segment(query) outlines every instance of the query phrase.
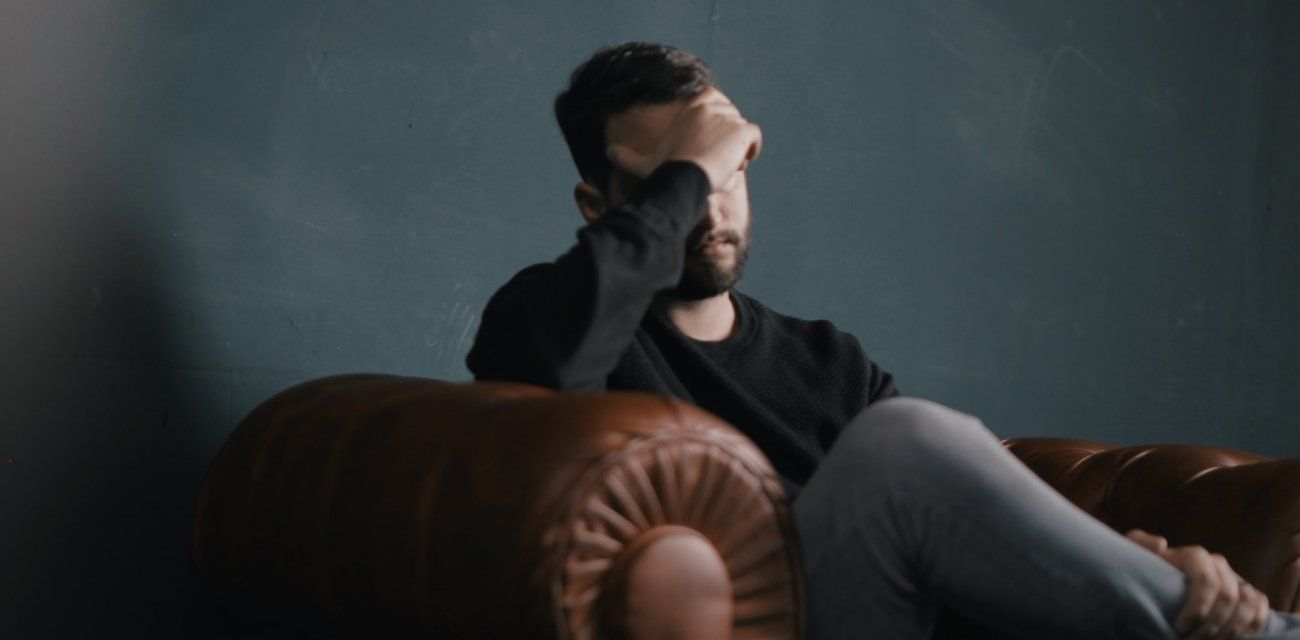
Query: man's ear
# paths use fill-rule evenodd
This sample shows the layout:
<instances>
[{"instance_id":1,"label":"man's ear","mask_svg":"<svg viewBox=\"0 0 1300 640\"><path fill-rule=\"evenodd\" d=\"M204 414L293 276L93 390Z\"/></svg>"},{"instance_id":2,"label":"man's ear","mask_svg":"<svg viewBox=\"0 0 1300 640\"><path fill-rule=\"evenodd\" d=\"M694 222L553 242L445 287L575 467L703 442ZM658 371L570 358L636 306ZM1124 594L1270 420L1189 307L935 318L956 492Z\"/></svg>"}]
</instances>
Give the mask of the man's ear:
<instances>
[{"instance_id":1,"label":"man's ear","mask_svg":"<svg viewBox=\"0 0 1300 640\"><path fill-rule=\"evenodd\" d=\"M593 222L601 216L606 208L606 201L600 191L586 182L579 182L574 189L574 198L583 217L588 223Z\"/></svg>"}]
</instances>

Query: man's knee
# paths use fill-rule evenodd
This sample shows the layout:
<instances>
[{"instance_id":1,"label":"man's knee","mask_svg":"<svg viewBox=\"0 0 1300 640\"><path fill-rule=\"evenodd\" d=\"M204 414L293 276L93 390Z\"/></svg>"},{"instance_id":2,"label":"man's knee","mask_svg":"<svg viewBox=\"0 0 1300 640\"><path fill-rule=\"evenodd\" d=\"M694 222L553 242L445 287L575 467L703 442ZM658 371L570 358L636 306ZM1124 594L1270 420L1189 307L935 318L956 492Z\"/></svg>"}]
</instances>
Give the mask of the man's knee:
<instances>
[{"instance_id":1,"label":"man's knee","mask_svg":"<svg viewBox=\"0 0 1300 640\"><path fill-rule=\"evenodd\" d=\"M897 397L874 403L857 415L845 428L835 446L858 449L859 453L885 459L910 460L915 457L930 458L940 453L961 450L963 442L992 436L978 418L931 401L915 398Z\"/></svg>"}]
</instances>

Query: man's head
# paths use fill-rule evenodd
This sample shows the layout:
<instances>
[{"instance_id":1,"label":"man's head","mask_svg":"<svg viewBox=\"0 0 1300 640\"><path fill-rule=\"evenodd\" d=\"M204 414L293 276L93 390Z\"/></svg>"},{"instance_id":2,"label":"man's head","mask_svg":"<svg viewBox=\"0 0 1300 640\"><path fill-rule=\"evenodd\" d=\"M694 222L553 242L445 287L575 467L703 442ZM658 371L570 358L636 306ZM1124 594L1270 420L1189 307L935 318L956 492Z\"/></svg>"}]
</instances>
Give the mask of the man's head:
<instances>
[{"instance_id":1,"label":"man's head","mask_svg":"<svg viewBox=\"0 0 1300 640\"><path fill-rule=\"evenodd\" d=\"M606 154L608 146L618 144L648 156L656 148L682 108L708 90L717 93L712 74L696 56L665 45L646 43L630 43L602 48L573 72L568 88L555 99L555 114L583 181L573 190L581 213L589 221L599 218L608 207L617 206L634 196L642 179L612 164ZM739 280L747 256L749 237L749 203L744 171L740 171L726 184L717 186L709 197L709 213L691 233L686 245L686 266L679 286L669 294L682 299L701 299L727 291Z\"/></svg>"}]
</instances>

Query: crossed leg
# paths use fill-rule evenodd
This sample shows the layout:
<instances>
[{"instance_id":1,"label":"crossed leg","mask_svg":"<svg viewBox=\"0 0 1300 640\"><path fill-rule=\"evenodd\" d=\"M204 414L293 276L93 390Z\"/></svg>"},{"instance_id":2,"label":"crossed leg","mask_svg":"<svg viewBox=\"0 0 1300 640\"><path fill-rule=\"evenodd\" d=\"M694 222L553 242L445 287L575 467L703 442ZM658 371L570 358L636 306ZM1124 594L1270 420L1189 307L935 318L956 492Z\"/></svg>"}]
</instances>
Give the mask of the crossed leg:
<instances>
[{"instance_id":1,"label":"crossed leg","mask_svg":"<svg viewBox=\"0 0 1300 640\"><path fill-rule=\"evenodd\" d=\"M1075 507L1010 454L978 419L924 399L896 398L875 403L849 423L793 505L804 554L808 588L809 636L814 639L863 637L916 640L931 638L940 607L947 607L1014 638L1177 638L1173 624L1187 595L1183 573ZM1272 614L1270 632L1291 626L1295 619Z\"/></svg>"}]
</instances>

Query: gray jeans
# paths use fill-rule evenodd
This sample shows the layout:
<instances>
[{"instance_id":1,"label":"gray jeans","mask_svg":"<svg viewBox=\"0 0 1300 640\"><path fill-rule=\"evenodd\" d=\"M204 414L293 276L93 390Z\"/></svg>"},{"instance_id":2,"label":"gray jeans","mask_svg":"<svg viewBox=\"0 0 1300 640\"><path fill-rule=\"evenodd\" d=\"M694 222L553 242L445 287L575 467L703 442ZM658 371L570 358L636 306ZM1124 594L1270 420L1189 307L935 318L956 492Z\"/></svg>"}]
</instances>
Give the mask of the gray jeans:
<instances>
[{"instance_id":1,"label":"gray jeans","mask_svg":"<svg viewBox=\"0 0 1300 640\"><path fill-rule=\"evenodd\" d=\"M911 398L895 398L873 404L849 423L793 505L804 553L808 590L809 638L870 638L920 640L932 637L941 607L947 608L1015 638L1177 638L1173 624L1187 595L1183 573L1075 507L1010 454L978 419L932 402ZM1274 612L1266 638L1300 637L1296 616Z\"/></svg>"}]
</instances>

